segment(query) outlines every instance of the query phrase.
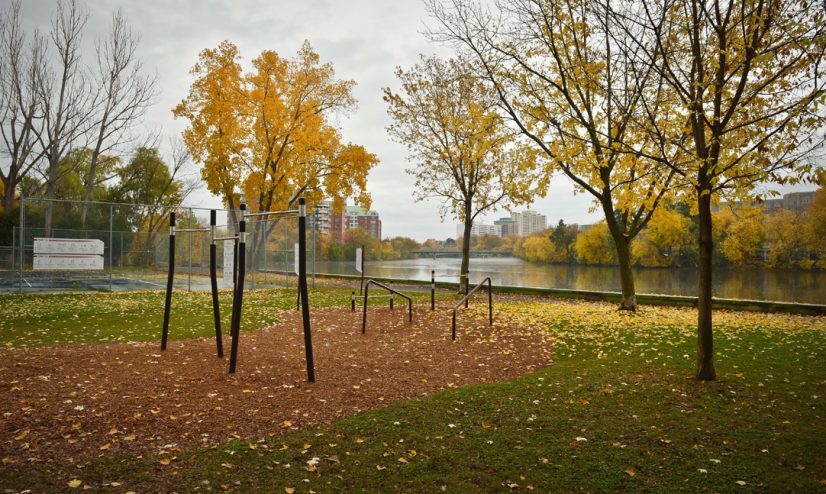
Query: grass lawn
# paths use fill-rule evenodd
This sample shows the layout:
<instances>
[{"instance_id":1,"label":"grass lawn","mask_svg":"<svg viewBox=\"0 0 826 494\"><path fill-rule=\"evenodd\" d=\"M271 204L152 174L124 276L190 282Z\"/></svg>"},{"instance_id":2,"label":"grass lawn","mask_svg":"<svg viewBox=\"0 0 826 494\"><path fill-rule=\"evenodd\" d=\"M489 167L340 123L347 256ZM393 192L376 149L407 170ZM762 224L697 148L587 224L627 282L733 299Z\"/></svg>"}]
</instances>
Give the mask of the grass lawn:
<instances>
[{"instance_id":1,"label":"grass lawn","mask_svg":"<svg viewBox=\"0 0 826 494\"><path fill-rule=\"evenodd\" d=\"M636 314L617 313L611 304L577 302L509 301L495 307L555 335L555 366L509 381L446 391L429 397L398 403L316 428L280 433L279 424L273 424L273 434L255 442L231 442L215 448L144 456L103 456L76 463L3 466L0 470L0 486L9 490L62 491L87 487L104 492L190 491L299 492L492 492L515 491L558 492L583 491L674 492L826 492L826 426L824 400L826 389L826 318L727 312L715 313L718 382L699 384L688 378L693 368L695 310L646 306ZM146 328L145 321L155 321L162 294L86 295L0 298L0 310L10 315L0 328L0 340L11 346L92 341L149 340L159 337L156 323ZM179 294L172 327L189 328L171 334L176 338L211 335L208 294ZM263 291L248 298L261 297L262 311L246 311L247 326L271 322L276 310L294 304L292 291L281 295ZM315 293L313 304L347 304L349 292L328 288Z\"/></svg>"}]
</instances>

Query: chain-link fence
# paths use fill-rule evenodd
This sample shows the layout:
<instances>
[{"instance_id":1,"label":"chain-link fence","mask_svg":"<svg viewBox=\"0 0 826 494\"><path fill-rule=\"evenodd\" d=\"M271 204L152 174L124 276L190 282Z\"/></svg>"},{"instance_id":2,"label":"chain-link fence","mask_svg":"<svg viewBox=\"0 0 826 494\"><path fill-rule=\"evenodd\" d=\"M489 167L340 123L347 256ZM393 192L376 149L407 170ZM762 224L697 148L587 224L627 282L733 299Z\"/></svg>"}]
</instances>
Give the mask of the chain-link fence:
<instances>
[{"instance_id":1,"label":"chain-link fence","mask_svg":"<svg viewBox=\"0 0 826 494\"><path fill-rule=\"evenodd\" d=\"M176 212L178 229L208 229L204 231L178 233L176 237L175 266L175 289L200 290L209 288L209 247L211 240L209 225L210 209L199 207L172 207L151 205L24 198L20 202L19 226L13 226L12 245L0 246L0 292L26 292L84 290L100 290L109 291L165 289L168 269L169 212ZM297 241L297 220L293 218L264 218L259 221L248 222L246 286L252 289L262 287L297 286L294 270L295 245ZM35 262L35 257L44 254L35 250L35 239L99 240L102 244L102 269L68 269L56 264L43 269L42 262ZM239 211L217 209L217 237L233 236L237 231ZM307 247L308 275L315 279L316 229L313 214L308 216ZM233 246L234 242L217 241L217 270L220 278L224 270L224 249Z\"/></svg>"}]
</instances>

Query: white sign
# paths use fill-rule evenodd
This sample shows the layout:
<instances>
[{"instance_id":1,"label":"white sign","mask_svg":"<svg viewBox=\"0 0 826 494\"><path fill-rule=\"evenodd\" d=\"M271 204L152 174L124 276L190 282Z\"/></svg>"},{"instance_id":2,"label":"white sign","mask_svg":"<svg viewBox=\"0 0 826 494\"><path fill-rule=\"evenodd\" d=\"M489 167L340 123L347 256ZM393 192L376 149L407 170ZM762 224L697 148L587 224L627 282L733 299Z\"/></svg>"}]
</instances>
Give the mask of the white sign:
<instances>
[{"instance_id":1,"label":"white sign","mask_svg":"<svg viewBox=\"0 0 826 494\"><path fill-rule=\"evenodd\" d=\"M104 255L104 241L97 239L76 239L54 238L34 238L33 250L35 255L44 254L71 254L94 255Z\"/></svg>"},{"instance_id":2,"label":"white sign","mask_svg":"<svg viewBox=\"0 0 826 494\"><path fill-rule=\"evenodd\" d=\"M296 275L299 275L299 244L295 242L294 247L294 270Z\"/></svg>"},{"instance_id":3,"label":"white sign","mask_svg":"<svg viewBox=\"0 0 826 494\"><path fill-rule=\"evenodd\" d=\"M53 255L41 255L34 255L33 266L33 270L102 270L104 267L103 256L99 255L63 255L59 254Z\"/></svg>"},{"instance_id":4,"label":"white sign","mask_svg":"<svg viewBox=\"0 0 826 494\"><path fill-rule=\"evenodd\" d=\"M362 248L357 248L356 251L356 268L357 272L362 272L363 262L363 257Z\"/></svg>"},{"instance_id":5,"label":"white sign","mask_svg":"<svg viewBox=\"0 0 826 494\"><path fill-rule=\"evenodd\" d=\"M225 287L233 287L233 275L234 259L235 241L233 240L224 240L223 270L223 276L222 285Z\"/></svg>"}]
</instances>

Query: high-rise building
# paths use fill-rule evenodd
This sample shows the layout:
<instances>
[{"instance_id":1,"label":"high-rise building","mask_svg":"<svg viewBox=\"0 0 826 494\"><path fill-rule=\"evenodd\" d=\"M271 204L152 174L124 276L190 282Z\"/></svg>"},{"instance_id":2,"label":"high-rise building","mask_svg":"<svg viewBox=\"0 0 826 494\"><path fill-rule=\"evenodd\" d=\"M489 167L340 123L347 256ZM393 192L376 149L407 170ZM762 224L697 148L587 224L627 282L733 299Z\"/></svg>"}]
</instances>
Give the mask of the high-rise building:
<instances>
[{"instance_id":1,"label":"high-rise building","mask_svg":"<svg viewBox=\"0 0 826 494\"><path fill-rule=\"evenodd\" d=\"M500 235L503 237L514 235L517 235L517 229L516 222L511 218L504 217L494 221L494 225L498 226L500 231Z\"/></svg>"},{"instance_id":2,"label":"high-rise building","mask_svg":"<svg viewBox=\"0 0 826 494\"><path fill-rule=\"evenodd\" d=\"M361 206L347 206L345 210L346 222L347 229L356 228L360 228L366 231L376 238L381 240L381 221L378 212L373 210L365 211Z\"/></svg>"},{"instance_id":3,"label":"high-rise building","mask_svg":"<svg viewBox=\"0 0 826 494\"><path fill-rule=\"evenodd\" d=\"M543 231L547 228L547 220L546 216L534 211L527 210L522 212L512 212L511 215L512 220L516 223L516 234L520 236L524 236Z\"/></svg>"},{"instance_id":4,"label":"high-rise building","mask_svg":"<svg viewBox=\"0 0 826 494\"><path fill-rule=\"evenodd\" d=\"M501 236L501 230L499 226L479 223L474 223L471 227L471 236L477 236L485 234L488 235ZM461 225L457 225L457 238L462 237L464 233L464 225L459 224Z\"/></svg>"},{"instance_id":5,"label":"high-rise building","mask_svg":"<svg viewBox=\"0 0 826 494\"><path fill-rule=\"evenodd\" d=\"M329 235L335 240L339 242L343 242L343 234L346 229L346 218L344 212L334 213L332 206L332 201L323 201L315 206L314 213L316 217L318 232Z\"/></svg>"}]
</instances>

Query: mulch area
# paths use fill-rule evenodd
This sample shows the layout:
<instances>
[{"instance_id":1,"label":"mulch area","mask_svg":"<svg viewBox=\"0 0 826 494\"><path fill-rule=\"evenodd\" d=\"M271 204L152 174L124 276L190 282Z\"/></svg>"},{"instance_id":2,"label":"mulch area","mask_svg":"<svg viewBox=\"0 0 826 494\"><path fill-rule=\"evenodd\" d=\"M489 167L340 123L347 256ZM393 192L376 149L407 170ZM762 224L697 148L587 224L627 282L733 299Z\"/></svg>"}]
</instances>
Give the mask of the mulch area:
<instances>
[{"instance_id":1,"label":"mulch area","mask_svg":"<svg viewBox=\"0 0 826 494\"><path fill-rule=\"evenodd\" d=\"M376 407L454 387L506 379L551 365L551 345L547 335L499 317L489 328L485 311L463 311L459 317L459 335L456 342L450 341L450 318L447 305L441 305L432 313L427 305L414 306L414 323L407 323L407 308L399 305L391 312L387 307L371 306L366 335L361 335L361 313L344 308L314 309L312 313L316 384L307 383L300 312L285 311L275 327L241 333L237 374L228 375L229 339L225 334L225 359L216 358L214 339L170 341L169 349L162 354L157 343L99 344L0 350L0 456L5 465L57 461L70 463L97 456L119 454L166 454L221 443L233 438L256 440L308 425L324 423Z\"/></svg>"}]
</instances>

